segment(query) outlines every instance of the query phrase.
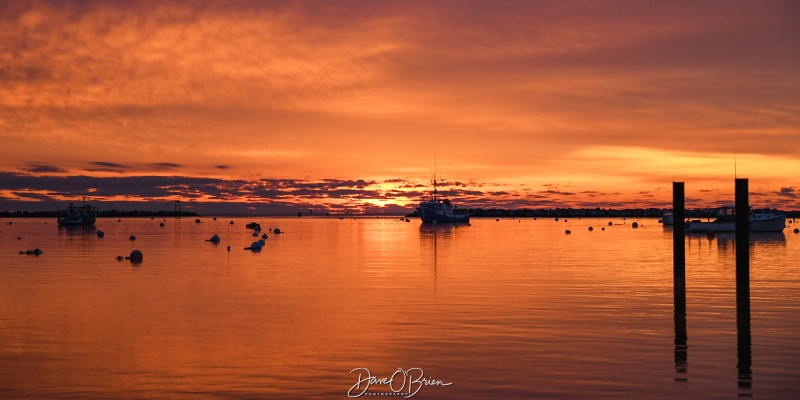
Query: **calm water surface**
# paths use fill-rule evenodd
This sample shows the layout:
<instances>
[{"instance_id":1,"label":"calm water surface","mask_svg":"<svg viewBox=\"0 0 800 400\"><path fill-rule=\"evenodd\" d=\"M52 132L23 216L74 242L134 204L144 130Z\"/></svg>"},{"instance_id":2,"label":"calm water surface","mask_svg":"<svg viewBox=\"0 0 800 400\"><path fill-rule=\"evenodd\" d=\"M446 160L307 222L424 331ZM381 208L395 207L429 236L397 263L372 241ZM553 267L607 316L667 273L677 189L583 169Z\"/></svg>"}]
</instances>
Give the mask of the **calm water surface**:
<instances>
[{"instance_id":1,"label":"calm water surface","mask_svg":"<svg viewBox=\"0 0 800 400\"><path fill-rule=\"evenodd\" d=\"M7 220L0 225L0 398L347 398L365 392L362 399L392 391L387 384L354 387L362 375L387 380L394 374L395 390L403 384L402 368L414 381L421 372L430 383L453 383L448 386L411 385L417 399L621 399L728 399L744 396L765 399L796 399L800 384L800 236L787 229L784 234L751 237L751 282L750 325L737 323L733 236L687 236L686 345L676 347L676 323L672 282L672 233L650 219L639 220L640 228L631 228L632 219L513 220L475 219L470 226L422 226L417 219L407 223L393 218L222 218L189 219L100 219L95 226L106 234L99 239L93 229L59 229L53 219ZM258 220L269 236L261 252L243 250L256 239L244 224ZM114 259L136 248L145 254L141 265ZM18 250L42 248L41 256L19 255ZM217 245L204 241L216 233L223 238ZM277 227L286 233L275 235L267 229Z\"/></svg>"}]
</instances>

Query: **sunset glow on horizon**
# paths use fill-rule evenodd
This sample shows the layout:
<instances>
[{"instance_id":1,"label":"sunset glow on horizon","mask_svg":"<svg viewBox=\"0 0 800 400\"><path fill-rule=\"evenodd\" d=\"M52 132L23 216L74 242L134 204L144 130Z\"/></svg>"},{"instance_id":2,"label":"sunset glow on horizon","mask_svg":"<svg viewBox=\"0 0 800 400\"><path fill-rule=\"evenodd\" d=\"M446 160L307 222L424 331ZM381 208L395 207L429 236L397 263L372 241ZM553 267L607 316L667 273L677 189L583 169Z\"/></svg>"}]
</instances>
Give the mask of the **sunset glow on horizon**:
<instances>
[{"instance_id":1,"label":"sunset glow on horizon","mask_svg":"<svg viewBox=\"0 0 800 400\"><path fill-rule=\"evenodd\" d=\"M790 1L717 1L654 3L615 1L590 4L569 1L493 2L368 2L234 1L230 2L144 1L125 3L98 1L0 1L0 210L47 209L86 196L101 203L170 202L176 199L205 212L288 212L312 209L334 212L410 212L435 175L444 179L443 191L461 206L490 208L602 208L671 207L671 182L686 181L687 207L709 207L733 202L734 177L750 178L750 205L800 211L800 5Z\"/></svg>"}]
</instances>

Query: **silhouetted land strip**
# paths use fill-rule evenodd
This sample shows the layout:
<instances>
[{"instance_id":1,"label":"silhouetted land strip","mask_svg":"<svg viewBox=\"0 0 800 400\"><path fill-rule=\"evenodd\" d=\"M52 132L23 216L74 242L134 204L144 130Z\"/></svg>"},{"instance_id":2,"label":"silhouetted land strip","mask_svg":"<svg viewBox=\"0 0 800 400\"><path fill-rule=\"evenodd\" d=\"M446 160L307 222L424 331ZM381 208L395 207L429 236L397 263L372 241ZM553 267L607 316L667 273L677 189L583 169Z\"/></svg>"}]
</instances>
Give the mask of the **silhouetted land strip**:
<instances>
[{"instance_id":1,"label":"silhouetted land strip","mask_svg":"<svg viewBox=\"0 0 800 400\"><path fill-rule=\"evenodd\" d=\"M133 211L108 210L106 211L98 211L97 218L110 217L116 218L123 217L192 217L199 216L199 214L192 212L154 211L133 210ZM59 215L59 211L0 211L0 218L57 218Z\"/></svg>"},{"instance_id":2,"label":"silhouetted land strip","mask_svg":"<svg viewBox=\"0 0 800 400\"><path fill-rule=\"evenodd\" d=\"M599 208L589 209L558 208L552 209L493 209L476 208L467 210L470 216L475 218L488 217L495 218L500 217L523 218L553 217L568 218L614 217L637 218L661 218L668 209L653 208L613 209L603 209ZM716 208L705 208L703 209L685 209L686 218L712 218L716 216ZM759 209L755 212L777 212L785 214L789 218L800 218L800 211L784 211L772 209ZM411 217L417 217L418 213L416 211L406 216Z\"/></svg>"},{"instance_id":3,"label":"silhouetted land strip","mask_svg":"<svg viewBox=\"0 0 800 400\"><path fill-rule=\"evenodd\" d=\"M559 217L564 218L619 217L630 218L660 218L667 209L654 208L610 209L557 208L553 209L496 209L473 208L467 209L471 217L479 218L483 217L488 218L506 217L515 218ZM201 215L195 212L152 211L136 210L128 211L112 210L98 211L98 218L145 217L196 217ZM58 218L58 211L0 211L0 218ZM686 209L686 218L713 218L716 214L716 208L706 208L702 209ZM784 211L773 209L757 209L756 212L777 212L785 214L789 218L800 218L800 211ZM415 211L405 216L410 217L419 217ZM336 217L340 214L329 214Z\"/></svg>"}]
</instances>

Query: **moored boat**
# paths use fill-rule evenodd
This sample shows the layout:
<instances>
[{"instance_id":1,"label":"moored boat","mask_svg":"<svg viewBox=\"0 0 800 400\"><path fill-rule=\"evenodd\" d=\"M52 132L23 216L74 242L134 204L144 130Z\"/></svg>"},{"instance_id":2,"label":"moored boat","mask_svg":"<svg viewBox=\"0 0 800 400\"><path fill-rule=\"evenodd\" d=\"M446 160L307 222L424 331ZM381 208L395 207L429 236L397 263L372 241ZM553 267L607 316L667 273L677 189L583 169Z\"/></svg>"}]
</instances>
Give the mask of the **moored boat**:
<instances>
[{"instance_id":1,"label":"moored boat","mask_svg":"<svg viewBox=\"0 0 800 400\"><path fill-rule=\"evenodd\" d=\"M686 230L690 232L735 232L735 207L731 206L725 206L717 209L716 220L705 222L698 220L692 220L687 223ZM781 232L785 227L786 216L778 213L755 213L751 212L749 216L749 232Z\"/></svg>"},{"instance_id":2,"label":"moored boat","mask_svg":"<svg viewBox=\"0 0 800 400\"><path fill-rule=\"evenodd\" d=\"M466 210L453 205L450 200L439 195L437 185L436 179L433 179L434 190L431 196L423 197L420 203L416 209L423 223L465 223L469 222L469 216Z\"/></svg>"},{"instance_id":3,"label":"moored boat","mask_svg":"<svg viewBox=\"0 0 800 400\"><path fill-rule=\"evenodd\" d=\"M670 226L674 225L674 218L673 211L671 210L666 210L668 211L664 211L661 221L664 226Z\"/></svg>"},{"instance_id":4,"label":"moored boat","mask_svg":"<svg viewBox=\"0 0 800 400\"><path fill-rule=\"evenodd\" d=\"M97 213L97 208L86 203L86 199L84 198L82 206L75 206L74 203L70 203L65 210L60 210L57 222L59 226L86 226L95 224Z\"/></svg>"}]
</instances>

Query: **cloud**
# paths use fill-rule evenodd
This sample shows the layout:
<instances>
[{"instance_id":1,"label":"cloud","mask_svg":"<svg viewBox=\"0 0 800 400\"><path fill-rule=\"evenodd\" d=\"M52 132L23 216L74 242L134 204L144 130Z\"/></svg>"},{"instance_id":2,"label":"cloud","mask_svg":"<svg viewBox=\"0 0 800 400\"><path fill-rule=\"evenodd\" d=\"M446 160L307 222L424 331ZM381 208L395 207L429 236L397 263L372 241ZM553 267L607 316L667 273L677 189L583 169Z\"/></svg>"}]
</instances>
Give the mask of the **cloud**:
<instances>
[{"instance_id":1,"label":"cloud","mask_svg":"<svg viewBox=\"0 0 800 400\"><path fill-rule=\"evenodd\" d=\"M795 187L783 187L776 193L775 193L777 196L789 198L799 198L800 196L797 191Z\"/></svg>"},{"instance_id":2,"label":"cloud","mask_svg":"<svg viewBox=\"0 0 800 400\"><path fill-rule=\"evenodd\" d=\"M67 171L57 166L41 163L30 163L20 168L20 170L31 173L63 173Z\"/></svg>"},{"instance_id":3,"label":"cloud","mask_svg":"<svg viewBox=\"0 0 800 400\"><path fill-rule=\"evenodd\" d=\"M496 184L498 193L523 182L531 186L558 181L552 190L624 192L629 201L636 201L636 193L690 176L712 191L696 197L714 201L731 169L725 157L734 142L741 153L740 166L758 178L769 179L770 190L800 184L789 171L797 170L800 93L797 10L792 2L645 4L616 0L597 5L575 2L348 2L315 3L243 1L211 3L175 1L106 2L70 1L3 2L0 10L0 138L0 171L18 170L34 174L143 175L180 172L183 177L247 183L249 190L231 187L219 181L214 188L189 186L189 191L227 199L240 195L289 196L285 188L253 183L259 178L310 177L290 196L359 196L356 189L387 197L386 187L423 190L434 158L453 186L470 190ZM83 171L69 169L103 157ZM180 193L177 183L157 193ZM414 176L405 183L383 180Z\"/></svg>"},{"instance_id":4,"label":"cloud","mask_svg":"<svg viewBox=\"0 0 800 400\"><path fill-rule=\"evenodd\" d=\"M160 163L154 163L150 164L151 167L156 169L159 170L169 170L182 167L182 165L181 164L162 162Z\"/></svg>"}]
</instances>

